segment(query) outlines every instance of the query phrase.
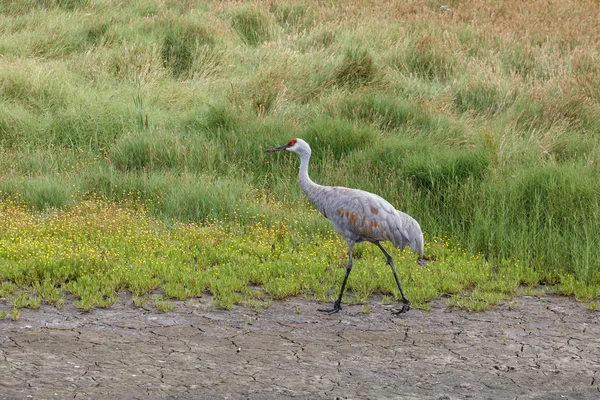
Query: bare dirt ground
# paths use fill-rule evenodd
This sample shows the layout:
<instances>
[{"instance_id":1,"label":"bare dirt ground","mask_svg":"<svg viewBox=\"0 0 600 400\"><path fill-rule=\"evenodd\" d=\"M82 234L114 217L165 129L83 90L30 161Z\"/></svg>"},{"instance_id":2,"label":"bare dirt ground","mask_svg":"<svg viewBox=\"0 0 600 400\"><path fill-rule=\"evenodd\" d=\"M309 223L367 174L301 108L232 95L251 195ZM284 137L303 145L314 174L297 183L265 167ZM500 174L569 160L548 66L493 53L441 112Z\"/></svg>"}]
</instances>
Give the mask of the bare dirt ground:
<instances>
[{"instance_id":1,"label":"bare dirt ground","mask_svg":"<svg viewBox=\"0 0 600 400\"><path fill-rule=\"evenodd\" d=\"M443 299L435 301L430 312L412 310L405 315L395 316L377 299L372 300L370 313L361 313L362 306L347 306L337 315L328 316L317 312L318 303L299 298L278 302L260 313L240 306L230 311L213 309L206 300L178 303L176 310L165 314L133 307L129 298L124 294L113 308L84 312L66 304L61 310L46 306L36 310L23 309L20 321L0 320L0 399L149 399L245 398L256 399L294 398L389 399L600 399L600 312L590 312L572 299L550 295L517 298L510 306L502 305L481 313L448 309ZM9 305L0 301L0 308L6 309Z\"/></svg>"}]
</instances>

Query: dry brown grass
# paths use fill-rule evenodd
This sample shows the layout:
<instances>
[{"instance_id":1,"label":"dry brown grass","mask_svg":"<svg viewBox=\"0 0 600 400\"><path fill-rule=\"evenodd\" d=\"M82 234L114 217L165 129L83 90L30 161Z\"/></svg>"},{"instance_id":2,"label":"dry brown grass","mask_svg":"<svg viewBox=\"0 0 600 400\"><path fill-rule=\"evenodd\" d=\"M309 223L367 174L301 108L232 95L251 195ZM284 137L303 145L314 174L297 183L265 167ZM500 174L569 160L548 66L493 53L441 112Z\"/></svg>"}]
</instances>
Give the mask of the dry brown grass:
<instances>
[{"instance_id":1,"label":"dry brown grass","mask_svg":"<svg viewBox=\"0 0 600 400\"><path fill-rule=\"evenodd\" d=\"M574 90L592 101L600 101L600 55L597 49L600 42L598 31L600 24L600 2L596 0L534 0L530 1L510 0L499 2L492 0L463 1L459 0L437 1L428 0L366 1L353 0L315 1L298 1L293 3L302 5L315 20L315 26L327 26L327 29L343 36L340 41L356 40L367 46L376 46L380 53L392 49L401 51L412 43L428 44L430 52L443 55L467 69L469 74L493 76L498 80L515 78L506 75L515 75L529 88L550 86L560 91ZM289 0L252 2L254 6L265 11L290 2ZM277 47L290 45L297 38L279 35ZM484 63L472 63L474 57L480 58ZM442 10L441 5L449 6L450 11ZM224 7L234 7L234 1Z\"/></svg>"},{"instance_id":2,"label":"dry brown grass","mask_svg":"<svg viewBox=\"0 0 600 400\"><path fill-rule=\"evenodd\" d=\"M480 0L476 1L465 1L455 7L451 15L451 22L467 23L482 31L504 37L519 38L525 42L530 41L537 44L549 41L572 46L596 46L599 42L598 27L600 23L600 2L593 0L574 1L554 0L534 0L530 1L510 0L500 2L492 0Z\"/></svg>"},{"instance_id":3,"label":"dry brown grass","mask_svg":"<svg viewBox=\"0 0 600 400\"><path fill-rule=\"evenodd\" d=\"M432 24L445 28L451 25L466 24L483 33L499 36L503 38L517 38L526 42L532 39L535 44L549 41L573 46L596 47L600 41L598 30L600 23L600 3L596 0L533 0L529 1L513 0L502 1L486 0L462 1L458 0L440 1L406 0L397 0L392 2L380 1L336 1L333 9L330 2L319 2L320 15L331 15L332 9L339 22L350 21L354 22L372 19L384 21L412 20L424 25ZM441 5L447 5L452 11L441 10Z\"/></svg>"}]
</instances>

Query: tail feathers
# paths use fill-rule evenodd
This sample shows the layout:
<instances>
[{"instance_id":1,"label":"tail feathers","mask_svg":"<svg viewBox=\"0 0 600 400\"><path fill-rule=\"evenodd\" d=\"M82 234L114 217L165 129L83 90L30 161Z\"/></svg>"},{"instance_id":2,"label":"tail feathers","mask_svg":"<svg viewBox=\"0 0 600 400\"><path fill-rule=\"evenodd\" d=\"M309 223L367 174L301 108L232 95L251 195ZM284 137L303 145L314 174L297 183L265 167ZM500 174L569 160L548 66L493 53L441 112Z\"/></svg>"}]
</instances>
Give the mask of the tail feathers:
<instances>
[{"instance_id":1,"label":"tail feathers","mask_svg":"<svg viewBox=\"0 0 600 400\"><path fill-rule=\"evenodd\" d=\"M424 239L422 233L419 228L419 234L417 238L416 237L414 243L412 243L410 247L415 253L417 252L419 253L421 258L424 257Z\"/></svg>"},{"instance_id":2,"label":"tail feathers","mask_svg":"<svg viewBox=\"0 0 600 400\"><path fill-rule=\"evenodd\" d=\"M398 248L403 249L407 244L415 253L419 253L422 258L424 255L424 238L419 224L415 219L404 213L398 211L398 222L395 228L392 243Z\"/></svg>"}]
</instances>

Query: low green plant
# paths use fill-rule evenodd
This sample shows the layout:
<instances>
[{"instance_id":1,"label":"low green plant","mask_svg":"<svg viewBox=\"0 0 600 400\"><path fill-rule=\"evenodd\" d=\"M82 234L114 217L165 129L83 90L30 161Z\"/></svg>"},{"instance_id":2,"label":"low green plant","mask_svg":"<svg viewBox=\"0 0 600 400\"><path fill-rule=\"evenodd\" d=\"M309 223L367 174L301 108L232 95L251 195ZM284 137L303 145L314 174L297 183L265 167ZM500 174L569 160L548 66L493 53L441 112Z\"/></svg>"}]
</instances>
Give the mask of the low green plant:
<instances>
[{"instance_id":1,"label":"low green plant","mask_svg":"<svg viewBox=\"0 0 600 400\"><path fill-rule=\"evenodd\" d=\"M140 308L144 307L144 306L150 298L149 295L141 295L133 294L132 299L134 306Z\"/></svg>"},{"instance_id":2,"label":"low green plant","mask_svg":"<svg viewBox=\"0 0 600 400\"><path fill-rule=\"evenodd\" d=\"M21 291L13 297L13 303L14 307L19 308L27 307L29 304L29 297L27 293L23 291Z\"/></svg>"},{"instance_id":3,"label":"low green plant","mask_svg":"<svg viewBox=\"0 0 600 400\"><path fill-rule=\"evenodd\" d=\"M31 296L29 299L28 303L28 307L34 309L39 309L42 303L42 298L39 296Z\"/></svg>"},{"instance_id":4,"label":"low green plant","mask_svg":"<svg viewBox=\"0 0 600 400\"><path fill-rule=\"evenodd\" d=\"M38 294L38 298L43 301L47 304L52 305L56 305L61 302L64 302L64 295L61 289L56 287L54 282L51 279L47 278L40 281L35 281L32 286L33 290Z\"/></svg>"},{"instance_id":5,"label":"low green plant","mask_svg":"<svg viewBox=\"0 0 600 400\"><path fill-rule=\"evenodd\" d=\"M18 286L14 283L10 281L2 282L0 286L0 297L7 297L13 294L18 290Z\"/></svg>"},{"instance_id":6,"label":"low green plant","mask_svg":"<svg viewBox=\"0 0 600 400\"><path fill-rule=\"evenodd\" d=\"M153 297L153 305L156 310L163 312L169 312L175 309L175 303L169 300L164 298L164 296L160 295L156 295L154 296Z\"/></svg>"}]
</instances>

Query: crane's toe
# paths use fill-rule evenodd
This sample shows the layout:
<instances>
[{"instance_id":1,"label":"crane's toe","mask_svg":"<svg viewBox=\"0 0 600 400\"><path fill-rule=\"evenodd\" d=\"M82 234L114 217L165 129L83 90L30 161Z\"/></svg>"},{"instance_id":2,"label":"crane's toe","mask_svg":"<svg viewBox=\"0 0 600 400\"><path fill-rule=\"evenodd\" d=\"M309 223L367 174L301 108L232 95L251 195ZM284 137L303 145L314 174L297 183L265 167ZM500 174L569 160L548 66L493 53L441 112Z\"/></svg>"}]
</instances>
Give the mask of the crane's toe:
<instances>
[{"instance_id":1,"label":"crane's toe","mask_svg":"<svg viewBox=\"0 0 600 400\"><path fill-rule=\"evenodd\" d=\"M403 304L402 308L398 310L393 311L392 313L396 315L405 313L409 311L410 309L410 304L408 303L404 304Z\"/></svg>"},{"instance_id":2,"label":"crane's toe","mask_svg":"<svg viewBox=\"0 0 600 400\"><path fill-rule=\"evenodd\" d=\"M334 304L334 307L331 309L319 309L316 311L323 312L329 314L333 314L338 313L341 309L342 308L340 302L336 301Z\"/></svg>"},{"instance_id":3,"label":"crane's toe","mask_svg":"<svg viewBox=\"0 0 600 400\"><path fill-rule=\"evenodd\" d=\"M323 312L329 314L334 314L339 312L340 310L340 308L334 308L332 309L318 309L319 312Z\"/></svg>"}]
</instances>

